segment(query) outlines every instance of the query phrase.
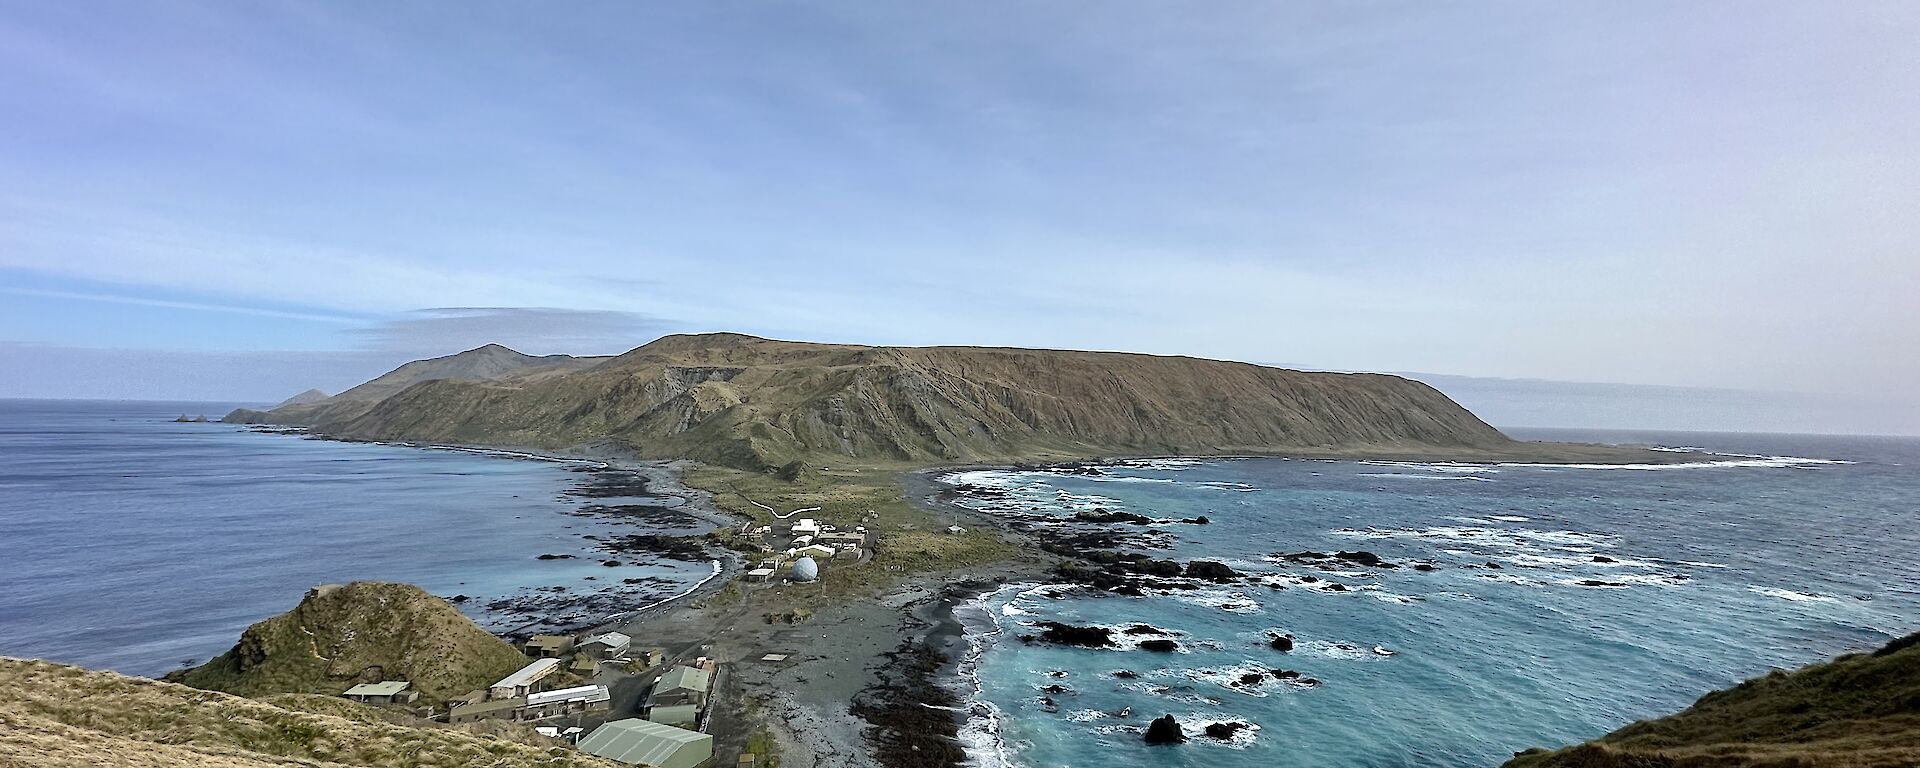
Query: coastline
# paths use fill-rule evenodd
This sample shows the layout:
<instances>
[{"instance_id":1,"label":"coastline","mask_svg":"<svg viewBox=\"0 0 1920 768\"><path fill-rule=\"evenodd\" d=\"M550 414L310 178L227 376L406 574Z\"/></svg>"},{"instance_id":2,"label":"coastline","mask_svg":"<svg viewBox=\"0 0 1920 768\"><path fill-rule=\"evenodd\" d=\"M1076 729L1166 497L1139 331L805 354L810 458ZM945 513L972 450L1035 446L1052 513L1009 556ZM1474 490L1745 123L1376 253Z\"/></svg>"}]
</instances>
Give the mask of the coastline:
<instances>
[{"instance_id":1,"label":"coastline","mask_svg":"<svg viewBox=\"0 0 1920 768\"><path fill-rule=\"evenodd\" d=\"M976 705L977 681L971 676L978 652L959 613L968 604L1010 585L1038 586L1050 583L1054 556L1041 551L1039 540L984 513L953 503L939 477L960 471L1032 469L1159 458L1212 461L1242 458L1289 458L1318 461L1400 461L1492 463L1543 459L1532 451L1496 455L1381 450L1363 452L1114 457L1029 464L966 464L893 471L905 501L939 521L992 531L1020 552L1010 559L951 570L909 574L875 594L855 596L821 610L804 624L788 626L758 621L755 612L769 606L765 595L715 607L705 602L738 583L742 557L725 550L713 573L680 594L604 618L591 626L659 639L675 662L707 655L723 665L714 682L713 711L707 729L715 735L716 756L745 752L754 733L765 732L790 764L855 768L899 768L980 763L984 739L996 731L990 706ZM508 458L593 464L646 476L650 493L683 499L677 509L721 526L738 525L744 518L719 508L708 491L686 485L684 477L692 461L641 459L613 448L544 452L509 446L447 445L381 440L389 445L483 453ZM1552 463L1576 463L1604 456L1618 463L1683 464L1718 455L1594 445L1557 453ZM948 728L893 728L888 724L928 714L942 712ZM930 762L925 749L971 748L975 753L945 754ZM802 591L811 585L789 585L754 592ZM810 692L804 697L789 692L803 687Z\"/></svg>"}]
</instances>

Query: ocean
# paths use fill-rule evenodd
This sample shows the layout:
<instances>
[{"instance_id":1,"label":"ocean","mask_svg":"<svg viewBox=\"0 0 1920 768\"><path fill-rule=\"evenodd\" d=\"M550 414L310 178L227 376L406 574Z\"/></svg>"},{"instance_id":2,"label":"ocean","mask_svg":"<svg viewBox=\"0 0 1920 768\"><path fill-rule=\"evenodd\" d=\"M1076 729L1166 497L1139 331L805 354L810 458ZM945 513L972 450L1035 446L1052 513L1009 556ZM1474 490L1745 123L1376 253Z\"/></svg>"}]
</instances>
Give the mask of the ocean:
<instances>
[{"instance_id":1,"label":"ocean","mask_svg":"<svg viewBox=\"0 0 1920 768\"><path fill-rule=\"evenodd\" d=\"M368 579L410 582L442 596L467 596L460 608L494 631L537 628L541 619L570 615L584 619L641 607L684 591L714 573L713 565L603 549L600 543L628 533L704 533L711 524L671 509L681 499L631 495L629 480L589 462L557 462L495 454L319 440L216 423L174 423L181 414L219 417L234 404L0 400L0 655L48 659L152 677L229 649L247 625L291 609L313 585Z\"/></svg>"},{"instance_id":2,"label":"ocean","mask_svg":"<svg viewBox=\"0 0 1920 768\"><path fill-rule=\"evenodd\" d=\"M1073 528L1061 519L1096 508L1175 521L1205 516L1210 523L1105 524L1162 538L1154 557L1214 559L1253 577L1246 582L1139 597L1093 596L1067 588L1012 584L960 608L972 654L962 662L976 716L965 733L975 763L989 766L1430 767L1485 768L1531 746L1558 746L1594 738L1634 720L1684 709L1703 693L1758 675L1876 646L1920 629L1920 440L1682 433L1531 432L1517 437L1643 443L1741 455L1701 457L1698 466L1599 468L1262 459L1137 461L1091 476L1035 471L972 471L947 474L947 481L1006 492L961 502L1009 518L1038 514L1041 527ZM1090 649L1024 642L1043 620L1114 628L1120 649ZM1168 747L1143 744L1142 728L1164 713L1176 716L1192 741ZM1363 550L1397 568L1283 555ZM1202 734L1207 723L1245 723L1227 740ZM1158 637L1178 643L1172 654L1139 649L1137 642ZM1276 632L1296 639L1291 653L1269 647ZM1141 623L1170 635L1119 633Z\"/></svg>"}]
</instances>

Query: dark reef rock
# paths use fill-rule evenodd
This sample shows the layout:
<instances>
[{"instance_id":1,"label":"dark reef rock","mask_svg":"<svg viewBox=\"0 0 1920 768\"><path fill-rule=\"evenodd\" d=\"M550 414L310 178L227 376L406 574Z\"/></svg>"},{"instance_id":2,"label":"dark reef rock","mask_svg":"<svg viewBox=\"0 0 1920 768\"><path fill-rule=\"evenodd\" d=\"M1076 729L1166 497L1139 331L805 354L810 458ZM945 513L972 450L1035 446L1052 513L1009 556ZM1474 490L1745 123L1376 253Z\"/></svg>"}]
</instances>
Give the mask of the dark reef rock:
<instances>
[{"instance_id":1,"label":"dark reef rock","mask_svg":"<svg viewBox=\"0 0 1920 768\"><path fill-rule=\"evenodd\" d=\"M1217 582L1227 582L1239 579L1240 575L1231 568L1223 563L1215 561L1195 560L1188 563L1185 569L1185 575L1190 578L1194 578Z\"/></svg>"},{"instance_id":2,"label":"dark reef rock","mask_svg":"<svg viewBox=\"0 0 1920 768\"><path fill-rule=\"evenodd\" d=\"M1594 555L1591 562L1598 563L1616 563L1617 561L1610 557L1602 555Z\"/></svg>"},{"instance_id":3,"label":"dark reef rock","mask_svg":"<svg viewBox=\"0 0 1920 768\"><path fill-rule=\"evenodd\" d=\"M1595 579L1586 579L1579 582L1580 586L1591 587L1626 587L1624 583L1606 581Z\"/></svg>"},{"instance_id":4,"label":"dark reef rock","mask_svg":"<svg viewBox=\"0 0 1920 768\"><path fill-rule=\"evenodd\" d=\"M541 560L550 560L573 559L577 556L570 554L542 554L537 556L536 559Z\"/></svg>"},{"instance_id":5,"label":"dark reef rock","mask_svg":"<svg viewBox=\"0 0 1920 768\"><path fill-rule=\"evenodd\" d=\"M1414 566L1415 571L1429 572L1438 571L1437 567L1429 563L1421 563Z\"/></svg>"},{"instance_id":6,"label":"dark reef rock","mask_svg":"<svg viewBox=\"0 0 1920 768\"><path fill-rule=\"evenodd\" d=\"M1065 694L1072 693L1072 690L1063 685L1055 684L1051 684L1038 689L1047 694Z\"/></svg>"},{"instance_id":7,"label":"dark reef rock","mask_svg":"<svg viewBox=\"0 0 1920 768\"><path fill-rule=\"evenodd\" d=\"M639 497L654 497L648 489L648 478L644 474L634 471L593 467L574 470L592 475L588 480L567 491L569 495L586 498Z\"/></svg>"},{"instance_id":8,"label":"dark reef rock","mask_svg":"<svg viewBox=\"0 0 1920 768\"><path fill-rule=\"evenodd\" d=\"M658 558L688 562L704 562L710 559L707 549L698 538L655 535L626 535L602 541L600 546L609 551L625 554L647 554Z\"/></svg>"},{"instance_id":9,"label":"dark reef rock","mask_svg":"<svg viewBox=\"0 0 1920 768\"><path fill-rule=\"evenodd\" d=\"M1140 649L1148 651L1164 653L1170 653L1178 650L1179 646L1176 641L1164 639L1157 639L1144 641L1139 644Z\"/></svg>"},{"instance_id":10,"label":"dark reef rock","mask_svg":"<svg viewBox=\"0 0 1920 768\"><path fill-rule=\"evenodd\" d=\"M1270 633L1270 648L1284 652L1290 652L1294 649L1295 641L1292 635L1279 633Z\"/></svg>"},{"instance_id":11,"label":"dark reef rock","mask_svg":"<svg viewBox=\"0 0 1920 768\"><path fill-rule=\"evenodd\" d=\"M961 700L938 680L948 658L938 650L914 640L887 654L887 662L877 671L878 681L855 696L848 711L867 722L866 737L879 764L891 768L908 766L932 768L956 768L964 764L967 754L957 739L959 723L953 715Z\"/></svg>"},{"instance_id":12,"label":"dark reef rock","mask_svg":"<svg viewBox=\"0 0 1920 768\"><path fill-rule=\"evenodd\" d=\"M1268 676L1264 673L1251 672L1244 673L1235 681L1235 685L1246 686L1257 685L1265 680Z\"/></svg>"},{"instance_id":13,"label":"dark reef rock","mask_svg":"<svg viewBox=\"0 0 1920 768\"><path fill-rule=\"evenodd\" d=\"M1381 558L1377 554L1367 551L1339 551L1332 557L1345 561L1368 567L1395 569L1396 565Z\"/></svg>"},{"instance_id":14,"label":"dark reef rock","mask_svg":"<svg viewBox=\"0 0 1920 768\"><path fill-rule=\"evenodd\" d=\"M1170 560L1160 560L1144 558L1130 562L1129 567L1135 573L1159 577L1179 577L1183 571L1183 567L1176 561Z\"/></svg>"},{"instance_id":15,"label":"dark reef rock","mask_svg":"<svg viewBox=\"0 0 1920 768\"><path fill-rule=\"evenodd\" d=\"M612 559L601 561L601 565L607 567L619 567L625 564L621 561Z\"/></svg>"},{"instance_id":16,"label":"dark reef rock","mask_svg":"<svg viewBox=\"0 0 1920 768\"><path fill-rule=\"evenodd\" d=\"M1220 740L1230 740L1238 732L1248 727L1247 723L1235 722L1226 722L1222 723L1210 723L1203 729L1207 736Z\"/></svg>"},{"instance_id":17,"label":"dark reef rock","mask_svg":"<svg viewBox=\"0 0 1920 768\"><path fill-rule=\"evenodd\" d=\"M1154 745L1183 743L1188 740L1178 721L1169 713L1152 721L1146 730L1143 738L1146 743Z\"/></svg>"},{"instance_id":18,"label":"dark reef rock","mask_svg":"<svg viewBox=\"0 0 1920 768\"><path fill-rule=\"evenodd\" d=\"M1039 624L1045 631L1037 639L1054 644L1093 648L1112 647L1114 643L1111 629L1096 626L1080 627L1053 621L1046 621Z\"/></svg>"},{"instance_id":19,"label":"dark reef rock","mask_svg":"<svg viewBox=\"0 0 1920 768\"><path fill-rule=\"evenodd\" d=\"M1135 624L1121 631L1124 635L1159 635L1164 636L1173 634L1172 632L1145 624Z\"/></svg>"},{"instance_id":20,"label":"dark reef rock","mask_svg":"<svg viewBox=\"0 0 1920 768\"><path fill-rule=\"evenodd\" d=\"M1298 679L1301 675L1297 671L1281 669L1274 669L1269 672L1275 679L1286 680Z\"/></svg>"},{"instance_id":21,"label":"dark reef rock","mask_svg":"<svg viewBox=\"0 0 1920 768\"><path fill-rule=\"evenodd\" d=\"M1077 512L1074 516L1074 521L1088 523L1123 523L1137 525L1146 525L1155 521L1151 518L1134 513L1118 511L1109 511L1102 508L1097 508L1093 510L1084 510Z\"/></svg>"},{"instance_id":22,"label":"dark reef rock","mask_svg":"<svg viewBox=\"0 0 1920 768\"><path fill-rule=\"evenodd\" d=\"M1130 670L1123 669L1112 672L1111 676L1117 679L1135 679L1139 676L1137 673Z\"/></svg>"}]
</instances>

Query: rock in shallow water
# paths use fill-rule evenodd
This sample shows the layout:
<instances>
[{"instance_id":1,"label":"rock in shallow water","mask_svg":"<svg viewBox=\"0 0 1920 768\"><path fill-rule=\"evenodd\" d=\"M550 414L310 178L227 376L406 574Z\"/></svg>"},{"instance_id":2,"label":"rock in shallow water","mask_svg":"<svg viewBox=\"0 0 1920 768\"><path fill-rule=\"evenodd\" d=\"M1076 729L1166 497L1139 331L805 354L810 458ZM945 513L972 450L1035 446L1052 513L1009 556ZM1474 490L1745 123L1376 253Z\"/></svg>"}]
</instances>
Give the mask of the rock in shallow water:
<instances>
[{"instance_id":1,"label":"rock in shallow water","mask_svg":"<svg viewBox=\"0 0 1920 768\"><path fill-rule=\"evenodd\" d=\"M1109 628L1096 626L1080 627L1052 621L1047 621L1039 624L1045 631L1037 638L1050 643L1083 647L1109 647L1114 645Z\"/></svg>"},{"instance_id":2,"label":"rock in shallow water","mask_svg":"<svg viewBox=\"0 0 1920 768\"><path fill-rule=\"evenodd\" d=\"M1187 738L1178 722L1172 715L1168 714L1154 720L1150 723L1144 735L1144 741L1148 744L1173 744L1185 742Z\"/></svg>"},{"instance_id":3,"label":"rock in shallow water","mask_svg":"<svg viewBox=\"0 0 1920 768\"><path fill-rule=\"evenodd\" d=\"M1232 581L1239 578L1239 574L1226 564L1215 561L1195 560L1188 563L1185 569L1185 575L1190 578L1194 578L1217 582L1223 582Z\"/></svg>"},{"instance_id":4,"label":"rock in shallow water","mask_svg":"<svg viewBox=\"0 0 1920 768\"><path fill-rule=\"evenodd\" d=\"M1237 722L1218 722L1208 724L1203 731L1210 737L1221 740L1229 740L1239 731L1248 727L1247 723Z\"/></svg>"}]
</instances>

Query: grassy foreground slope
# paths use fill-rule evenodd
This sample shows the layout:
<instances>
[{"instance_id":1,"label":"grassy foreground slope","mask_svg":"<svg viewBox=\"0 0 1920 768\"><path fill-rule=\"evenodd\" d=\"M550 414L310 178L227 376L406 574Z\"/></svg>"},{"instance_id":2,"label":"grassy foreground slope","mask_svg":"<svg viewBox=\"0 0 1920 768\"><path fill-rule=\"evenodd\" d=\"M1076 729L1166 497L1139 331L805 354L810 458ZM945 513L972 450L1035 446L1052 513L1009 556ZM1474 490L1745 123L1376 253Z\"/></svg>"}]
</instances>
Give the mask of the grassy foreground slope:
<instances>
[{"instance_id":1,"label":"grassy foreground slope","mask_svg":"<svg viewBox=\"0 0 1920 768\"><path fill-rule=\"evenodd\" d=\"M482 735L459 728L403 725L389 715L342 700L302 695L283 695L260 701L173 684L39 661L0 659L0 766L143 768L206 766L217 768L266 768L270 766L373 766L397 768L473 766L479 768L611 768L616 765L564 747L534 742L538 736L497 734Z\"/></svg>"},{"instance_id":2,"label":"grassy foreground slope","mask_svg":"<svg viewBox=\"0 0 1920 768\"><path fill-rule=\"evenodd\" d=\"M199 688L250 696L284 693L338 694L360 681L409 680L428 702L442 700L481 688L521 667L527 660L515 648L479 627L444 600L407 583L355 582L313 589L292 611L251 625L232 649L201 666L169 674L166 679Z\"/></svg>"},{"instance_id":3,"label":"grassy foreground slope","mask_svg":"<svg viewBox=\"0 0 1920 768\"><path fill-rule=\"evenodd\" d=\"M381 397L341 405L361 387L325 402L262 413L237 411L228 420L308 425L333 436L562 449L609 442L648 458L685 458L751 470L780 466L794 459L900 466L1122 455L1211 455L1241 453L1306 453L1444 456L1467 458L1538 457L1540 450L1511 440L1429 386L1390 375L1302 372L1234 362L1137 354L972 347L877 347L776 341L735 334L667 336L614 358L555 361L486 348L432 361L433 376L398 376L372 393Z\"/></svg>"},{"instance_id":4,"label":"grassy foreground slope","mask_svg":"<svg viewBox=\"0 0 1920 768\"><path fill-rule=\"evenodd\" d=\"M1687 710L1667 717L1635 723L1595 741L1557 751L1531 750L1506 763L1506 768L1912 768L1920 765L1920 633L1894 642L1870 654L1856 654L1789 672L1778 671L1705 696Z\"/></svg>"}]
</instances>

